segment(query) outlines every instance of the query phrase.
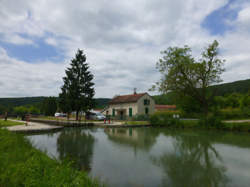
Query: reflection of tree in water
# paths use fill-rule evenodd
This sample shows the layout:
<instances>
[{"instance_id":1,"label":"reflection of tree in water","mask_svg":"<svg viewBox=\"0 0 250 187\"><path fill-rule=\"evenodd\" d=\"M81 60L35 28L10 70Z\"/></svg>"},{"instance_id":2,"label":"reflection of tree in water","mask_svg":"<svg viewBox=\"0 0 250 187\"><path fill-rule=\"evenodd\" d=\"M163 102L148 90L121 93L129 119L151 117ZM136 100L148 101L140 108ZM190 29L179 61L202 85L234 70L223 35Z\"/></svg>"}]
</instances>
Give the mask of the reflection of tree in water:
<instances>
[{"instance_id":1,"label":"reflection of tree in water","mask_svg":"<svg viewBox=\"0 0 250 187\"><path fill-rule=\"evenodd\" d=\"M73 166L80 170L84 170L89 171L91 168L91 164L93 153L94 142L95 140L93 136L88 132L82 131L84 130L74 129L69 129L71 130L66 130L61 133L57 141L57 147L59 154L59 156L61 160L68 159L73 160Z\"/></svg>"},{"instance_id":2,"label":"reflection of tree in water","mask_svg":"<svg viewBox=\"0 0 250 187\"><path fill-rule=\"evenodd\" d=\"M194 136L179 136L175 136L174 148L174 152L166 153L158 158L153 158L154 163L160 166L165 172L167 176L163 180L163 185L166 186L226 186L228 180L225 174L226 168L222 166L222 161L218 153L207 138L208 137Z\"/></svg>"}]
</instances>

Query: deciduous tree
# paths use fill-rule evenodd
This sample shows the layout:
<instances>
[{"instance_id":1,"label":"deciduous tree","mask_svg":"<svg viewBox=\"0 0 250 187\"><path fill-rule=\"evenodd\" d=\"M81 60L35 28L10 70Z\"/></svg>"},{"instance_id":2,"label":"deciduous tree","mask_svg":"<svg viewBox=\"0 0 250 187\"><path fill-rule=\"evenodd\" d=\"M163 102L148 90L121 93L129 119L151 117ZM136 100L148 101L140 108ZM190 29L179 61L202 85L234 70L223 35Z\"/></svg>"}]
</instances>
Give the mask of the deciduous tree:
<instances>
[{"instance_id":1,"label":"deciduous tree","mask_svg":"<svg viewBox=\"0 0 250 187\"><path fill-rule=\"evenodd\" d=\"M209 108L213 101L215 94L216 90L214 89L212 90L207 87L221 82L221 75L224 70L223 65L225 60L221 60L218 56L219 52L218 47L219 44L216 40L206 48L202 53L201 59L197 60L191 56L191 50L187 45L182 48L176 47L170 47L166 50L162 52L163 56L157 63L156 67L161 72L162 76L161 80L154 85L151 89L157 89L161 92L166 93L172 91L180 95L186 95L191 97L199 103L203 113L207 116Z\"/></svg>"}]
</instances>

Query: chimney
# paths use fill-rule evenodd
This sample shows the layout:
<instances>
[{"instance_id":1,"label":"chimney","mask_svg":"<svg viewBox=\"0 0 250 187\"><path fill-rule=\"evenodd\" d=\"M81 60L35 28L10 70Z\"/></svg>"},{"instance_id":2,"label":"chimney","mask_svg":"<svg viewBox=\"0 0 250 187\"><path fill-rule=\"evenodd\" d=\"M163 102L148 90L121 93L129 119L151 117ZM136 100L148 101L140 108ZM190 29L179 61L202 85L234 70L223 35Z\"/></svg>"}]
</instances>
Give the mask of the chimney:
<instances>
[{"instance_id":1,"label":"chimney","mask_svg":"<svg viewBox=\"0 0 250 187\"><path fill-rule=\"evenodd\" d=\"M134 88L134 95L138 94L136 92L136 88Z\"/></svg>"}]
</instances>

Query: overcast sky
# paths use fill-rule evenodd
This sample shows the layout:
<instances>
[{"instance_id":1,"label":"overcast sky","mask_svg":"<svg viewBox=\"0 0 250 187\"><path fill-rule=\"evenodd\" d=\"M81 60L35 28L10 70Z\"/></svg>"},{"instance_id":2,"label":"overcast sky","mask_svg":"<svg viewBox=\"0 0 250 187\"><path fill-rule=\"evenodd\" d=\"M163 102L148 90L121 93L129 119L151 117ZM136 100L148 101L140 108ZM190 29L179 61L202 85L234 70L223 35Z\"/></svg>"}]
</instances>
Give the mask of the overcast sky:
<instances>
[{"instance_id":1,"label":"overcast sky","mask_svg":"<svg viewBox=\"0 0 250 187\"><path fill-rule=\"evenodd\" d=\"M220 45L221 58L226 59L226 71L223 75L224 82L228 82L250 78L250 0L139 0L128 0L124 1L112 0L40 0L33 1L28 0L0 0L0 97L45 96L57 96L63 83L62 78L65 74L65 68L69 66L70 61L74 56L78 48L83 50L87 57L87 61L94 76L96 94L95 97L111 97L115 95L132 93L135 86L138 92L145 92L161 77L155 68L155 64L161 56L160 51L164 50L171 46L180 46L189 45L193 50L193 54L198 57L202 49L216 39Z\"/></svg>"}]
</instances>

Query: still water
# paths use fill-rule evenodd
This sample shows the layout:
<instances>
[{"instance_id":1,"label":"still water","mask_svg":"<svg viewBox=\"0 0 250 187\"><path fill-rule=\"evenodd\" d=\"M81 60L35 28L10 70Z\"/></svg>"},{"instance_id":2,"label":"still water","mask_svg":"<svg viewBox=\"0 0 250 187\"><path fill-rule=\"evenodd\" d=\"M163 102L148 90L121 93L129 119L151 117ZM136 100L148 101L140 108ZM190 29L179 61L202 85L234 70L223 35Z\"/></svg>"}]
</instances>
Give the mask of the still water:
<instances>
[{"instance_id":1,"label":"still water","mask_svg":"<svg viewBox=\"0 0 250 187\"><path fill-rule=\"evenodd\" d=\"M238 187L250 186L250 134L227 133L211 131L169 130L165 128L117 128L113 129L93 128L66 128L59 132L46 134L27 136L35 147L47 152L48 155L60 160L68 158L74 161L74 165L77 169L87 171L90 176L97 178L108 186L227 186Z\"/></svg>"}]
</instances>

